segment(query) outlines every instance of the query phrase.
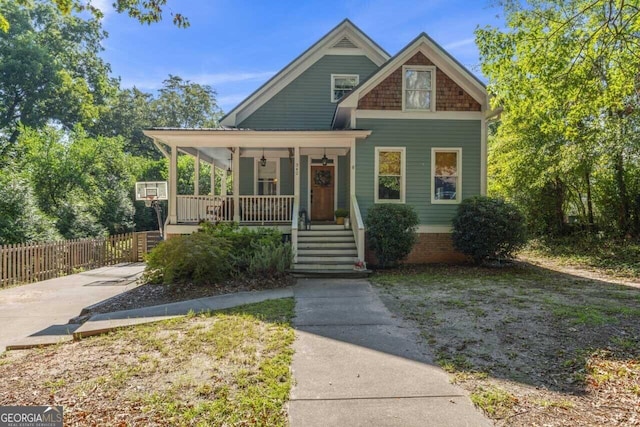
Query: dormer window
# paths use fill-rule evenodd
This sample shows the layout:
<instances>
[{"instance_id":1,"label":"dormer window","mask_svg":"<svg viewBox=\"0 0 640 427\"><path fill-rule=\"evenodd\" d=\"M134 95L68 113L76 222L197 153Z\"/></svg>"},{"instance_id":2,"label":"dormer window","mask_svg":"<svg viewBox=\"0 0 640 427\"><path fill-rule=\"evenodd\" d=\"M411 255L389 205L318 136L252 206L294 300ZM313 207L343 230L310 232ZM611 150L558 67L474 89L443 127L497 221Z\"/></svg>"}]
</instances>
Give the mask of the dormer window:
<instances>
[{"instance_id":1,"label":"dormer window","mask_svg":"<svg viewBox=\"0 0 640 427\"><path fill-rule=\"evenodd\" d=\"M359 75L343 74L331 74L331 102L337 102L346 94L359 84Z\"/></svg>"},{"instance_id":2,"label":"dormer window","mask_svg":"<svg viewBox=\"0 0 640 427\"><path fill-rule=\"evenodd\" d=\"M403 67L403 111L435 111L435 66L430 66L407 65Z\"/></svg>"}]
</instances>

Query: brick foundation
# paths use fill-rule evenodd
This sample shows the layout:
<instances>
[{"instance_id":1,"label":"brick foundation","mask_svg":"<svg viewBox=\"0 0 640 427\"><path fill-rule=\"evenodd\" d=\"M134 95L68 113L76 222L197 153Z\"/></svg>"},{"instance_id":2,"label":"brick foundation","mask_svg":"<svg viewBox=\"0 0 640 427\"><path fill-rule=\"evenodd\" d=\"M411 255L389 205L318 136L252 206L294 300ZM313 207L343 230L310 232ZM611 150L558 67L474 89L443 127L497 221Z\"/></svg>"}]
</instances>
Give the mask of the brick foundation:
<instances>
[{"instance_id":1,"label":"brick foundation","mask_svg":"<svg viewBox=\"0 0 640 427\"><path fill-rule=\"evenodd\" d=\"M358 109L371 110L402 110L402 65L382 82L359 100ZM436 111L481 111L481 106L472 96L467 93L441 70L436 67ZM434 65L429 59L420 52L418 52L403 65Z\"/></svg>"},{"instance_id":2,"label":"brick foundation","mask_svg":"<svg viewBox=\"0 0 640 427\"><path fill-rule=\"evenodd\" d=\"M412 251L403 263L408 264L415 264L438 263L456 264L470 262L467 257L453 248L450 233L424 233L418 235L418 240ZM368 241L367 243L366 258L367 264L376 265L377 261L375 255L368 247Z\"/></svg>"}]
</instances>

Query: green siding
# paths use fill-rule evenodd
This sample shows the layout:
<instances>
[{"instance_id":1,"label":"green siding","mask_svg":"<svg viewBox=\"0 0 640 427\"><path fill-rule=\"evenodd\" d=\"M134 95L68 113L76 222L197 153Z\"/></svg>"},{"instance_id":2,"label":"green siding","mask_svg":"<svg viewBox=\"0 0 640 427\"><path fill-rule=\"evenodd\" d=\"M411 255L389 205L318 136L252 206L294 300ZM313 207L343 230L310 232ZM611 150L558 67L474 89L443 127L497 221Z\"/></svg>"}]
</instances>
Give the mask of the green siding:
<instances>
[{"instance_id":1,"label":"green siding","mask_svg":"<svg viewBox=\"0 0 640 427\"><path fill-rule=\"evenodd\" d=\"M343 208L348 209L349 205L348 200L349 191L348 184L349 186L348 169L348 158L345 156L338 156L338 165L337 169L338 189L337 200L338 208Z\"/></svg>"},{"instance_id":2,"label":"green siding","mask_svg":"<svg viewBox=\"0 0 640 427\"><path fill-rule=\"evenodd\" d=\"M481 120L432 120L358 119L357 127L374 131L367 139L357 143L356 154L356 193L363 218L366 218L367 210L374 202L375 146L406 147L406 203L412 205L417 211L421 224L430 225L449 225L458 205L431 205L431 147L462 147L462 198L480 194L481 146Z\"/></svg>"},{"instance_id":3,"label":"green siding","mask_svg":"<svg viewBox=\"0 0 640 427\"><path fill-rule=\"evenodd\" d=\"M336 105L331 102L331 74L359 74L361 82L379 68L365 56L326 55L319 60L242 122L237 127L260 129L330 129Z\"/></svg>"},{"instance_id":4,"label":"green siding","mask_svg":"<svg viewBox=\"0 0 640 427\"><path fill-rule=\"evenodd\" d=\"M240 169L239 173L240 183L240 195L254 195L254 172L255 174L254 157L240 157Z\"/></svg>"},{"instance_id":5,"label":"green siding","mask_svg":"<svg viewBox=\"0 0 640 427\"><path fill-rule=\"evenodd\" d=\"M280 176L279 180L280 184L280 195L293 195L294 193L293 170L292 163L289 158L280 158Z\"/></svg>"}]
</instances>

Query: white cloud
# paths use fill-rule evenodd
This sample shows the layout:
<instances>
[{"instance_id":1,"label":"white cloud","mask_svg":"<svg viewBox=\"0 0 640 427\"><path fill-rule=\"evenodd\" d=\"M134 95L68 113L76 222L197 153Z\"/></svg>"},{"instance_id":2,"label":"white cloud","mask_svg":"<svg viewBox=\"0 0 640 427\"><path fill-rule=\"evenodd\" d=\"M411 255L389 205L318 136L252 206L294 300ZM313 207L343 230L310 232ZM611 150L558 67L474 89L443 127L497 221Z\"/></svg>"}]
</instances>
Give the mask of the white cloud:
<instances>
[{"instance_id":1,"label":"white cloud","mask_svg":"<svg viewBox=\"0 0 640 427\"><path fill-rule=\"evenodd\" d=\"M229 83L249 81L260 80L265 80L273 76L276 73L272 71L266 71L262 72L249 72L227 73L209 73L182 77L199 84L205 84L214 86Z\"/></svg>"},{"instance_id":2,"label":"white cloud","mask_svg":"<svg viewBox=\"0 0 640 427\"><path fill-rule=\"evenodd\" d=\"M121 87L128 88L135 86L140 89L154 90L158 89L162 86L162 82L167 79L169 74L177 75L181 77L185 80L189 80L194 83L213 86L216 90L222 84L253 81L260 80L266 80L276 73L272 71L257 72L215 73L196 74L192 75L188 74L183 74L175 71L168 71L164 76L150 77L146 76L142 78L136 79L135 77L131 79L126 78L122 78Z\"/></svg>"},{"instance_id":3,"label":"white cloud","mask_svg":"<svg viewBox=\"0 0 640 427\"><path fill-rule=\"evenodd\" d=\"M458 48L467 46L472 45L475 43L475 38L467 38L465 39L459 40L448 43L443 46L446 50L452 50Z\"/></svg>"}]
</instances>

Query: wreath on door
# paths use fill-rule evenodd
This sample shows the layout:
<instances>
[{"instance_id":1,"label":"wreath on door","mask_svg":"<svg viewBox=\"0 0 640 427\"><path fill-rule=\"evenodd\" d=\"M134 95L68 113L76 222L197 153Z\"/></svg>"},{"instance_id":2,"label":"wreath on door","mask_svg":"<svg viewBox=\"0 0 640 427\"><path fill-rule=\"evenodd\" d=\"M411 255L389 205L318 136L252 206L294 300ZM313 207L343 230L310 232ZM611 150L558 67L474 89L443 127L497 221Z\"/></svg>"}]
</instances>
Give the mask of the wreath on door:
<instances>
[{"instance_id":1,"label":"wreath on door","mask_svg":"<svg viewBox=\"0 0 640 427\"><path fill-rule=\"evenodd\" d=\"M331 185L331 171L327 170L317 170L319 171L315 171L314 182L317 186L326 187Z\"/></svg>"}]
</instances>

